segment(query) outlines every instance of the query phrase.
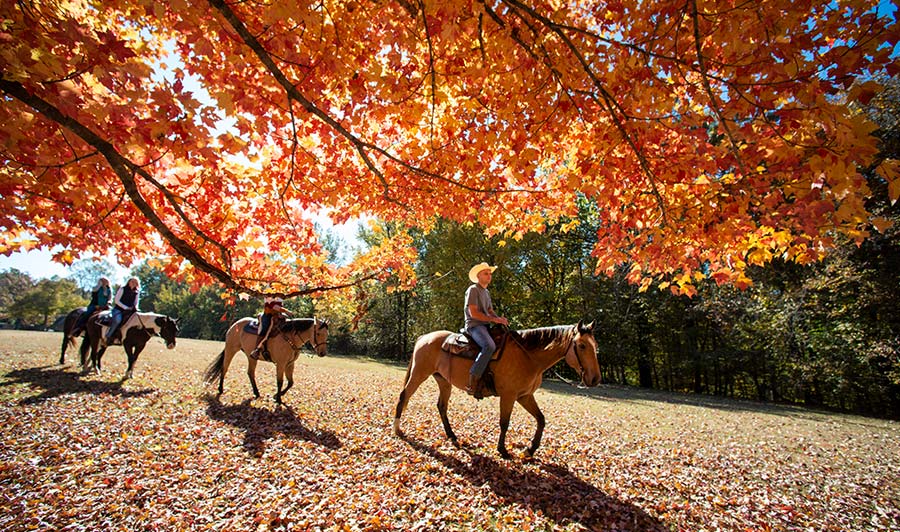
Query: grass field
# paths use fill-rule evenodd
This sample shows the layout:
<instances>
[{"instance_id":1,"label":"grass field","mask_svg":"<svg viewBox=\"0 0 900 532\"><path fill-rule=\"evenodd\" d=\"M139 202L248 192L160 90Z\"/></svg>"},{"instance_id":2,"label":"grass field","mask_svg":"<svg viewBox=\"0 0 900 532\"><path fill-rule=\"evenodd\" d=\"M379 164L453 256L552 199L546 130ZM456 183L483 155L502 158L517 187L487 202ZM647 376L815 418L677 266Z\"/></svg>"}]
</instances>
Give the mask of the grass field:
<instances>
[{"instance_id":1,"label":"grass field","mask_svg":"<svg viewBox=\"0 0 900 532\"><path fill-rule=\"evenodd\" d=\"M648 392L608 386L585 390L550 381L536 395L548 421L542 445L535 459L502 460L494 450L499 432L496 398L476 402L457 389L451 399L450 417L462 445L456 449L445 440L436 408L437 386L429 380L412 399L402 422L408 438L393 437L391 419L406 368L351 358L301 358L284 408L274 404L274 366L261 363L256 376L264 398L252 400L243 354L235 358L220 399L201 381L203 370L222 349L223 343L181 339L171 352L155 338L137 362L134 380L122 382L126 358L120 347L109 348L102 375L81 375L71 348L65 365L58 365L61 333L0 331L0 530L699 530L900 530L900 423L746 402ZM516 407L507 444L520 457L535 428L531 417Z\"/></svg>"}]
</instances>

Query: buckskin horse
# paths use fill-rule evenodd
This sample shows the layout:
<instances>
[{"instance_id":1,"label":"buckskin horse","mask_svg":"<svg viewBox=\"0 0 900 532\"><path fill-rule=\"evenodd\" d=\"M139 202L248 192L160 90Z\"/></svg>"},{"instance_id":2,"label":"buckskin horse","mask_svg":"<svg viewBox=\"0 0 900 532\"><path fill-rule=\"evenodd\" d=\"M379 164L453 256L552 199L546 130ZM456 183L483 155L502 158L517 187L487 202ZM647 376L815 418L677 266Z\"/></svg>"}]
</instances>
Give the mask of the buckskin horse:
<instances>
[{"instance_id":1,"label":"buckskin horse","mask_svg":"<svg viewBox=\"0 0 900 532\"><path fill-rule=\"evenodd\" d=\"M584 385L595 386L601 381L595 340L592 331L593 323L585 325L581 322L575 325L546 327L519 331L510 331L504 347L498 350L488 368L493 374L493 388L485 395L497 395L500 399L500 434L497 449L502 458L510 458L505 442L513 406L517 402L535 418L537 426L527 454L532 457L539 447L546 420L534 397L534 393L541 385L543 373L564 357L569 365L578 372ZM457 438L450 425L447 412L452 386L465 390L473 360L453 355L442 347L445 339L453 333L449 331L435 331L422 336L416 342L396 408L394 431L397 436L404 437L400 424L401 416L411 396L429 376L433 376L439 387L438 409L446 435L457 446Z\"/></svg>"},{"instance_id":2,"label":"buckskin horse","mask_svg":"<svg viewBox=\"0 0 900 532\"><path fill-rule=\"evenodd\" d=\"M128 357L128 366L123 381L132 378L134 365L138 357L151 337L158 335L164 339L167 349L174 349L176 345L176 338L178 331L177 320L164 315L150 312L135 312L124 320L115 335L112 345L122 345ZM110 313L106 311L95 315L89 318L85 327L85 339L82 345L82 356L84 361L85 344L90 345L90 355L91 365L98 375L101 371L101 359L107 348L100 345L100 339L105 335L108 328L108 318ZM85 366L85 371L91 369Z\"/></svg>"},{"instance_id":3,"label":"buckskin horse","mask_svg":"<svg viewBox=\"0 0 900 532\"><path fill-rule=\"evenodd\" d=\"M276 364L277 391L274 398L278 404L282 404L282 397L293 385L293 372L295 362L299 356L300 350L308 342L319 357L325 356L328 331L328 321L315 318L298 318L271 323L272 330L267 341L267 349L271 361ZM260 337L256 333L256 318L246 317L235 322L226 333L225 348L206 370L204 381L209 384L218 379L218 395L223 393L224 378L235 354L242 350L248 358L248 375L255 397L259 399L260 395L255 379L255 371L258 360L249 355L256 347ZM283 381L287 375L287 386L282 389Z\"/></svg>"}]
</instances>

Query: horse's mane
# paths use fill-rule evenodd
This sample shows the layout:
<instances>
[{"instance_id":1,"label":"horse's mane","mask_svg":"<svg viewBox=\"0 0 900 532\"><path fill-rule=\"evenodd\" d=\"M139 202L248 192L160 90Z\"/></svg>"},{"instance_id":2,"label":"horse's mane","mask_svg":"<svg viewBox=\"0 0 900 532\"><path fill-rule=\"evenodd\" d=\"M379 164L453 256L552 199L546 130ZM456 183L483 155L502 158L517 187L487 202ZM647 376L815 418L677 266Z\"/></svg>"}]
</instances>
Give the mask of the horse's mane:
<instances>
[{"instance_id":1,"label":"horse's mane","mask_svg":"<svg viewBox=\"0 0 900 532\"><path fill-rule=\"evenodd\" d=\"M142 318L152 317L153 318L167 318L167 316L165 315L154 312L149 312L139 311L135 313L140 316Z\"/></svg>"},{"instance_id":2,"label":"horse's mane","mask_svg":"<svg viewBox=\"0 0 900 532\"><path fill-rule=\"evenodd\" d=\"M295 332L300 333L309 330L313 325L317 321L320 327L327 328L327 324L324 320L315 320L312 318L298 318L294 319L289 319L284 322L281 327L284 332Z\"/></svg>"},{"instance_id":3,"label":"horse's mane","mask_svg":"<svg viewBox=\"0 0 900 532\"><path fill-rule=\"evenodd\" d=\"M563 345L571 339L573 330L572 326L559 325L561 326L556 326L528 329L514 332L518 337L520 345L527 351L539 349L548 349Z\"/></svg>"}]
</instances>

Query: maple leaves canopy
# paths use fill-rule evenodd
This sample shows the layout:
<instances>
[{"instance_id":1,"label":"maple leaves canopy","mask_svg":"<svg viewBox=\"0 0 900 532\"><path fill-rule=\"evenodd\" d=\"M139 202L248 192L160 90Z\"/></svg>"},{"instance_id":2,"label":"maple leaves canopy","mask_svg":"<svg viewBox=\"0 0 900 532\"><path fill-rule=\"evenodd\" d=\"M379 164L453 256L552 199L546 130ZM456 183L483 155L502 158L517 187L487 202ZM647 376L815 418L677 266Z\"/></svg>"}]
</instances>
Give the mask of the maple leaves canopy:
<instances>
[{"instance_id":1,"label":"maple leaves canopy","mask_svg":"<svg viewBox=\"0 0 900 532\"><path fill-rule=\"evenodd\" d=\"M595 253L600 273L630 265L630 280L692 294L694 281L708 275L720 282L747 283L744 268L780 256L803 262L820 258L839 231L859 239L884 222L868 215L863 201L870 194L861 172L876 168L894 201L900 194L896 160L878 160L872 124L848 108L847 101L866 101L882 89L870 74L897 69L889 58L897 41L897 24L872 1L832 2L564 1L292 2L87 1L5 2L0 13L3 169L0 173L0 251L8 253L19 245L64 245L59 260L114 247L125 262L159 254L187 258L187 275L251 292L307 293L389 270L411 279L409 238L400 233L343 269L328 264L313 230L311 213L326 212L337 222L364 215L427 228L439 217L482 224L487 231L512 237L575 216L579 194L597 203L601 221Z\"/></svg>"}]
</instances>

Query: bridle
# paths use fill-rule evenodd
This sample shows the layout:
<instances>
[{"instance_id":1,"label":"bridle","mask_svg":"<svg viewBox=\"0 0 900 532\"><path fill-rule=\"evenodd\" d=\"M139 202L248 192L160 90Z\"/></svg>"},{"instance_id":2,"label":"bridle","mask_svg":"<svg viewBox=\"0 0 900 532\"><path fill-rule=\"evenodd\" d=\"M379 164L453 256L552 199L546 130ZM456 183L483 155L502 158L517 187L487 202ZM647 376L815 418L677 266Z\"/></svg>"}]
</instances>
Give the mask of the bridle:
<instances>
[{"instance_id":1,"label":"bridle","mask_svg":"<svg viewBox=\"0 0 900 532\"><path fill-rule=\"evenodd\" d=\"M579 355L577 347L575 341L575 336L577 332L577 325L574 325L573 328L572 336L570 340L568 348L565 350L567 355L569 350L572 350L575 357L576 362L577 366L577 371L581 382L577 383L577 386L583 386L583 381L584 367Z\"/></svg>"},{"instance_id":2,"label":"bridle","mask_svg":"<svg viewBox=\"0 0 900 532\"><path fill-rule=\"evenodd\" d=\"M312 339L313 349L318 356L319 352L319 347L326 344L326 341L318 342L319 323L316 317L314 315L313 322L313 332Z\"/></svg>"},{"instance_id":3,"label":"bridle","mask_svg":"<svg viewBox=\"0 0 900 532\"><path fill-rule=\"evenodd\" d=\"M328 341L318 342L318 336L319 322L315 316L313 319L313 332L312 337L309 342L312 344L315 354L318 355L319 353L318 349L320 345L325 345ZM296 355L302 349L304 342L299 345L294 344L291 337L282 329L282 335L285 341L289 344Z\"/></svg>"},{"instance_id":4,"label":"bridle","mask_svg":"<svg viewBox=\"0 0 900 532\"><path fill-rule=\"evenodd\" d=\"M152 331L152 336L158 336L167 342L167 346L170 341L162 335L163 329L162 325L158 329L154 322L154 327L148 327L144 324L143 319L140 312L135 312L134 314L141 328L146 331ZM175 345L175 339L173 334L172 344ZM167 316L164 317L168 321L173 321Z\"/></svg>"}]
</instances>

